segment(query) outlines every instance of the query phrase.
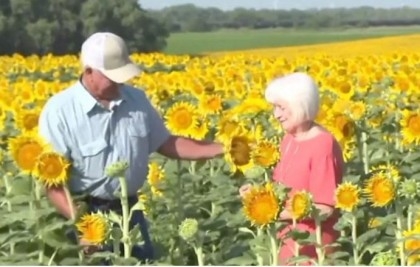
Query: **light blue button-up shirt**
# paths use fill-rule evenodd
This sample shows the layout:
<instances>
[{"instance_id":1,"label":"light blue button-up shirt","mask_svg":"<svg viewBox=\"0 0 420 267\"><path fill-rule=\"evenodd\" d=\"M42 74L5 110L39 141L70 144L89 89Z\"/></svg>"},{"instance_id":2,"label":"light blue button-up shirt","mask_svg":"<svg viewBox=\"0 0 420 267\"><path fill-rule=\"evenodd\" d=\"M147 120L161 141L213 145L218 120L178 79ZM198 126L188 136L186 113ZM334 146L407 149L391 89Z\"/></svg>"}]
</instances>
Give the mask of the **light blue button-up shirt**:
<instances>
[{"instance_id":1,"label":"light blue button-up shirt","mask_svg":"<svg viewBox=\"0 0 420 267\"><path fill-rule=\"evenodd\" d=\"M120 187L118 179L110 178L105 175L105 168L111 164L120 161L128 161L129 167L126 176L129 196L134 196L142 186L147 176L149 155L154 152L167 140L170 135L161 118L147 98L144 92L124 84L121 88L121 98L112 102L109 109L104 108L84 87L79 81L70 87L51 97L45 105L39 119L39 132L42 137L53 146L55 150L68 158L72 164L69 181L70 192L78 194L88 194L95 197L106 199L115 199L115 193Z\"/></svg>"}]
</instances>

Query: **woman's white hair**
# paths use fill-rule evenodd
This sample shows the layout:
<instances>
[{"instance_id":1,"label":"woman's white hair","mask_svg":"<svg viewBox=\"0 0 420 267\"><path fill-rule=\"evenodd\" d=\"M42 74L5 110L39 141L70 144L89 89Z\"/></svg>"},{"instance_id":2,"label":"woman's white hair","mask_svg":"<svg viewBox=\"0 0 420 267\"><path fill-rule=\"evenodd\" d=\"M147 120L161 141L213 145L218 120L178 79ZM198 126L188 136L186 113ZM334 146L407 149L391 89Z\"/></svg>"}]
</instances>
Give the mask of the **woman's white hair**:
<instances>
[{"instance_id":1,"label":"woman's white hair","mask_svg":"<svg viewBox=\"0 0 420 267\"><path fill-rule=\"evenodd\" d=\"M295 121L295 123L302 123L306 121L314 121L319 111L319 92L317 84L313 78L305 73L299 72L295 73L289 74L275 79L270 82L265 91L265 99L272 104L278 104L279 99L280 100L286 101L290 106L291 111Z\"/></svg>"}]
</instances>

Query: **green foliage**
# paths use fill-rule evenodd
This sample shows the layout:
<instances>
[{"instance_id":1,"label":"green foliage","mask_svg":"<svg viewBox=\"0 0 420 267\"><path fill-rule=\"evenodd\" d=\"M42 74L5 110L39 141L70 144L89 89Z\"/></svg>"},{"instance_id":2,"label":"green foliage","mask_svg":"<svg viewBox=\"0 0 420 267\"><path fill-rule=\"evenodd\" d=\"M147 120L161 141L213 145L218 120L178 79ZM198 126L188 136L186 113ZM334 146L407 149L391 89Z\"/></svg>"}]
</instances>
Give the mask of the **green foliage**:
<instances>
[{"instance_id":1,"label":"green foliage","mask_svg":"<svg viewBox=\"0 0 420 267\"><path fill-rule=\"evenodd\" d=\"M136 0L114 1L90 0L86 1L76 0L72 1L56 0L36 0L32 1L12 0L3 0L0 5L0 35L2 39L0 46L0 54L6 54L19 53L25 55L35 54L42 55L49 53L58 55L67 54L77 54L84 39L91 34L98 31L111 31L123 37L126 41L132 52L149 52L162 50L166 44L166 38L170 35L165 27L141 8Z\"/></svg>"}]
</instances>

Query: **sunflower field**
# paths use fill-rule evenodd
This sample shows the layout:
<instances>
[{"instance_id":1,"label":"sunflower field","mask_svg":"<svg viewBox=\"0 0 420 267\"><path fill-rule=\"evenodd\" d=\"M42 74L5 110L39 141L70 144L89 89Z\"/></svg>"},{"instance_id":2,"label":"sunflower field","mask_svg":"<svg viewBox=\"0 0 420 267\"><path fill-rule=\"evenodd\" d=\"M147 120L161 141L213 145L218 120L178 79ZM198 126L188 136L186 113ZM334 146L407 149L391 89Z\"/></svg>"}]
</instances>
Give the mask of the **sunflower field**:
<instances>
[{"instance_id":1,"label":"sunflower field","mask_svg":"<svg viewBox=\"0 0 420 267\"><path fill-rule=\"evenodd\" d=\"M146 70L131 83L144 90L173 133L198 139L218 140L226 146L224 158L195 162L171 160L157 155L151 155L147 181L139 193L139 202L134 208L145 210L157 255L153 265L278 265L277 252L282 240L276 239L276 231L283 226L277 219L282 209L290 209L295 222L310 216L319 222L323 219L313 207L309 192L299 192L292 196L287 194L288 189L270 182L272 168L281 158L278 147L283 134L280 126L272 115L272 108L264 99L264 88L273 77L296 71L305 71L314 77L320 85L322 103L317 121L333 133L342 146L346 162L345 178L336 191L337 208L342 215L335 227L341 234L333 254L327 254L318 237L291 230L289 235L303 244L316 243L318 258L314 263L320 265L412 265L420 263L420 216L418 203L420 199L420 113L419 109L420 57L414 45L402 52L395 52L392 45L379 46L369 53L362 54L363 45L355 46L350 43L340 49L313 50L311 55L298 54L299 48L288 50L287 55L279 53L232 53L194 57L186 55L137 54L132 57ZM77 80L80 68L77 56L14 56L0 57L0 99L1 163L0 262L12 265L88 265L107 257L115 265L138 264L125 249L123 255L101 252L86 257L66 235L68 229L77 229L81 236L96 244L123 242L126 249L142 241L138 228L128 232L126 221L131 212L123 209L123 214L86 214L81 205L71 221L64 221L46 199L44 187L65 183L71 163L50 149L37 134L38 117L46 100ZM124 186L123 171L127 163L121 162L107 168L108 174L119 178ZM252 189L242 200L237 189L245 183L252 183ZM295 262L306 260L296 248ZM285 200L291 200L292 205L286 207ZM366 47L372 47L367 40Z\"/></svg>"}]
</instances>

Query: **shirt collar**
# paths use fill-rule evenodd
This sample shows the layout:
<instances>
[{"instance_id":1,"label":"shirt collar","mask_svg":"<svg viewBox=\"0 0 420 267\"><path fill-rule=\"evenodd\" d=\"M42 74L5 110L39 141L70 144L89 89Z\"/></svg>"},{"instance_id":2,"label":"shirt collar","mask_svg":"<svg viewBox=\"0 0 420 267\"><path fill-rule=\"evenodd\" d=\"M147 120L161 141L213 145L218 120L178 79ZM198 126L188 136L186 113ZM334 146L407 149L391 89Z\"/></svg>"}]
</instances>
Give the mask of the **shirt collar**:
<instances>
[{"instance_id":1,"label":"shirt collar","mask_svg":"<svg viewBox=\"0 0 420 267\"><path fill-rule=\"evenodd\" d=\"M78 83L78 92L76 92L80 95L78 97L80 102L82 106L83 111L87 114L91 111L97 106L102 108L101 104L90 94L81 81L80 77L77 83ZM122 103L127 100L127 97L125 93L125 92L123 84L120 90L121 94L120 93L120 98L115 100L111 101L110 106L112 108L116 106L118 106Z\"/></svg>"}]
</instances>

